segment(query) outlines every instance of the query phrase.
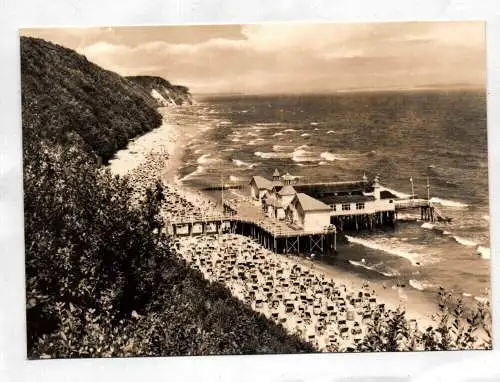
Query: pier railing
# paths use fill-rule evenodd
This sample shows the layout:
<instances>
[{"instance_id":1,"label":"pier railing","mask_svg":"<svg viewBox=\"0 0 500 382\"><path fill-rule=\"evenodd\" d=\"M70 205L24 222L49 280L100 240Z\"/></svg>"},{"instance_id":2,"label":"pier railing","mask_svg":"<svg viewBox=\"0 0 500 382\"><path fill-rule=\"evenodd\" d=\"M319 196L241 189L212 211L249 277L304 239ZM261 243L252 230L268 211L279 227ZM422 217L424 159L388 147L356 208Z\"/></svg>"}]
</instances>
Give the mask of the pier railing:
<instances>
[{"instance_id":1,"label":"pier railing","mask_svg":"<svg viewBox=\"0 0 500 382\"><path fill-rule=\"evenodd\" d=\"M170 225L182 225L203 224L231 222L250 224L257 226L266 231L273 236L279 237L284 236L322 235L336 232L335 226L330 226L315 230L304 230L299 227L292 227L283 222L279 222L269 221L264 218L255 218L228 213L223 215L209 215L201 217L197 216L186 216L181 218L167 219L166 223Z\"/></svg>"},{"instance_id":2,"label":"pier railing","mask_svg":"<svg viewBox=\"0 0 500 382\"><path fill-rule=\"evenodd\" d=\"M429 201L425 199L403 199L401 200L396 200L395 205L396 209L409 209L413 208L430 207L431 205L430 201Z\"/></svg>"}]
</instances>

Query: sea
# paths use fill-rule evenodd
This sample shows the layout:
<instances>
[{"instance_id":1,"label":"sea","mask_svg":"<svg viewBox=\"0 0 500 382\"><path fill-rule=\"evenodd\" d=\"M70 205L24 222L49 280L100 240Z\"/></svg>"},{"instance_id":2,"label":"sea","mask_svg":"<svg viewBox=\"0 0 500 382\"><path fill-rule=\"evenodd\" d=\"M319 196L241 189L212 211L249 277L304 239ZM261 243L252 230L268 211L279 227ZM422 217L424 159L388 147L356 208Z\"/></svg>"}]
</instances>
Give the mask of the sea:
<instances>
[{"instance_id":1,"label":"sea","mask_svg":"<svg viewBox=\"0 0 500 382\"><path fill-rule=\"evenodd\" d=\"M324 95L218 96L199 98L194 106L173 109L168 112L168 119L187 134L183 159L176 179L187 186L197 188L223 184L232 185L247 184L254 174L271 178L274 169L297 176L304 182L358 180L365 174L370 179L379 174L382 185L404 196L427 197L427 181L432 202L451 222L425 222L401 215L396 227L348 234L346 243L339 246L337 255L323 257L322 261L327 265L385 285L402 285L435 299L440 286L462 296L466 303L488 298L490 285L490 255L486 91L432 90L419 91L351 92Z\"/></svg>"}]
</instances>

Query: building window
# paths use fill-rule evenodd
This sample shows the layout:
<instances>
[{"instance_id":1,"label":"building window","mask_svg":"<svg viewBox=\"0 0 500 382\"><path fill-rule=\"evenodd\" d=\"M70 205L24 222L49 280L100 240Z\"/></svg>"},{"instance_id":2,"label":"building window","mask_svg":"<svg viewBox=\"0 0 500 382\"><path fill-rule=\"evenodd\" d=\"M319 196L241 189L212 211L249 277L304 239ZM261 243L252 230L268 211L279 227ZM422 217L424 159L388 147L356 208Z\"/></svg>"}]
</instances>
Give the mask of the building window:
<instances>
[{"instance_id":1,"label":"building window","mask_svg":"<svg viewBox=\"0 0 500 382\"><path fill-rule=\"evenodd\" d=\"M332 205L331 206L332 210L335 211L336 211L336 205L334 204Z\"/></svg>"},{"instance_id":2,"label":"building window","mask_svg":"<svg viewBox=\"0 0 500 382\"><path fill-rule=\"evenodd\" d=\"M365 203L361 203L363 202L359 203L356 203L356 209L359 210L364 209L365 207Z\"/></svg>"},{"instance_id":3,"label":"building window","mask_svg":"<svg viewBox=\"0 0 500 382\"><path fill-rule=\"evenodd\" d=\"M342 204L342 209L343 211L347 211L350 210L350 204Z\"/></svg>"}]
</instances>

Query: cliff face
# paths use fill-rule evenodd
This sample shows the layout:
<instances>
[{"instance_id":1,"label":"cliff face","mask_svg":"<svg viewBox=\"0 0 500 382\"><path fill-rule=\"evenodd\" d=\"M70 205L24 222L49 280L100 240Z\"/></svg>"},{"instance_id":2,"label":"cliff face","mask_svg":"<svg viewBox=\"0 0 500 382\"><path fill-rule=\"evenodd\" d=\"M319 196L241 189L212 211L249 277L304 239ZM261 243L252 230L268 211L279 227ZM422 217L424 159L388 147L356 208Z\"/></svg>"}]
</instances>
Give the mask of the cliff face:
<instances>
[{"instance_id":1,"label":"cliff face","mask_svg":"<svg viewBox=\"0 0 500 382\"><path fill-rule=\"evenodd\" d=\"M149 96L153 97L158 107L163 107L171 105L190 105L193 103L191 95L188 88L184 86L170 84L170 82L160 77L148 76L130 76L126 79L140 86Z\"/></svg>"},{"instance_id":2,"label":"cliff face","mask_svg":"<svg viewBox=\"0 0 500 382\"><path fill-rule=\"evenodd\" d=\"M73 50L39 39L21 36L21 72L23 135L25 145L32 140L46 139L56 141L68 141L81 144L87 151L95 153L106 162L119 150L125 147L130 139L147 132L159 126L162 120L156 108L170 102L178 105L191 103L191 97L187 88L173 85L159 77L134 77L128 79L98 66Z\"/></svg>"}]
</instances>

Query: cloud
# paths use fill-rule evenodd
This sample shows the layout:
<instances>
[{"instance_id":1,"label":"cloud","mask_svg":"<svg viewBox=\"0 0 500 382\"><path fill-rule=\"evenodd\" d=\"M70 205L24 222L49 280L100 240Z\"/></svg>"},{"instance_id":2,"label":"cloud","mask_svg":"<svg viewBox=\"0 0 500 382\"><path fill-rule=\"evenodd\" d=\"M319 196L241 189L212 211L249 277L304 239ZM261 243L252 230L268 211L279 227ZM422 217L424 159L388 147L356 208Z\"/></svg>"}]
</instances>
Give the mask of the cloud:
<instances>
[{"instance_id":1,"label":"cloud","mask_svg":"<svg viewBox=\"0 0 500 382\"><path fill-rule=\"evenodd\" d=\"M292 23L233 26L110 28L54 30L38 30L37 33L65 43L101 66L124 75L137 74L151 74L163 76L171 81L189 86L193 92L215 92L240 91L252 93L318 91L330 91L338 89L412 87L431 85L469 84L476 86L485 86L485 55L484 24L479 22L417 22L410 23L332 24L296 24Z\"/></svg>"}]
</instances>

